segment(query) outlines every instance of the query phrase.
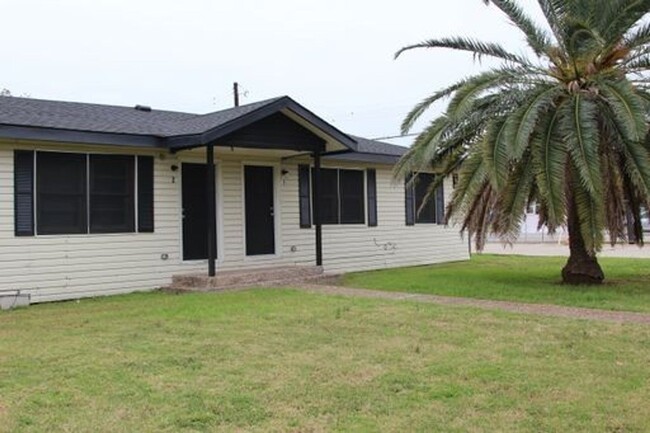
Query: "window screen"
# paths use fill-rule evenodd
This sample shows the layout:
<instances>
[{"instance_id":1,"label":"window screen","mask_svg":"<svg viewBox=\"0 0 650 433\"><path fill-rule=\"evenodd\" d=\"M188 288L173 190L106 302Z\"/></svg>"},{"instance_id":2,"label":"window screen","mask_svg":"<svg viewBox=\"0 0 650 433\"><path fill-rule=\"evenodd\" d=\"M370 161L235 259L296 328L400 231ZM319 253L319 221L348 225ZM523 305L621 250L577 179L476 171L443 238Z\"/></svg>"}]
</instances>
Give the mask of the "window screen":
<instances>
[{"instance_id":1,"label":"window screen","mask_svg":"<svg viewBox=\"0 0 650 433\"><path fill-rule=\"evenodd\" d=\"M134 178L134 163L136 159L132 156L110 155L90 155L90 188L89 192L90 206L90 233L118 233L133 232L135 227L134 197L135 193Z\"/></svg>"},{"instance_id":2,"label":"window screen","mask_svg":"<svg viewBox=\"0 0 650 433\"><path fill-rule=\"evenodd\" d=\"M427 194L431 185L434 181L434 175L426 173L418 173L415 185L415 201L416 223L436 223L436 217L435 194L431 194L427 199Z\"/></svg>"},{"instance_id":3,"label":"window screen","mask_svg":"<svg viewBox=\"0 0 650 433\"><path fill-rule=\"evenodd\" d=\"M359 170L339 170L340 212L340 223L345 224L363 224L365 220L364 172Z\"/></svg>"},{"instance_id":4,"label":"window screen","mask_svg":"<svg viewBox=\"0 0 650 433\"><path fill-rule=\"evenodd\" d=\"M48 152L38 152L37 157L37 199L36 203L37 211L37 230L39 234L78 234L87 232L87 205L86 198L87 164L86 155Z\"/></svg>"},{"instance_id":5,"label":"window screen","mask_svg":"<svg viewBox=\"0 0 650 433\"><path fill-rule=\"evenodd\" d=\"M320 208L321 224L337 224L339 221L339 209L338 186L338 171L334 169L321 169L320 178Z\"/></svg>"}]
</instances>

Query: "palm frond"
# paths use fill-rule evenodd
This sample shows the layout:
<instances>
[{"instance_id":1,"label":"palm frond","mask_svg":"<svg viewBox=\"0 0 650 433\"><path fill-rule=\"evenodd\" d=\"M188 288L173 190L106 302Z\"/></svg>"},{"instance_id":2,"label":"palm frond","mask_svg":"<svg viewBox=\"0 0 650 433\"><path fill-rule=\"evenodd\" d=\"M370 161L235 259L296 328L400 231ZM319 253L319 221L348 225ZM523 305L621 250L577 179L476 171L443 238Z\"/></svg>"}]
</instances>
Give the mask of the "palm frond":
<instances>
[{"instance_id":1,"label":"palm frond","mask_svg":"<svg viewBox=\"0 0 650 433\"><path fill-rule=\"evenodd\" d=\"M448 118L444 116L436 119L417 137L415 142L408 151L398 162L394 168L394 175L398 178L402 178L411 173L421 171L427 167L430 166L438 148L440 139L445 131L450 125Z\"/></svg>"},{"instance_id":2,"label":"palm frond","mask_svg":"<svg viewBox=\"0 0 650 433\"><path fill-rule=\"evenodd\" d=\"M490 178L494 188L498 190L505 184L507 177L508 167L510 159L509 148L509 144L506 133L507 127L507 122L505 118L498 118L489 123L484 136L483 144L484 148L484 158L490 174Z\"/></svg>"},{"instance_id":3,"label":"palm frond","mask_svg":"<svg viewBox=\"0 0 650 433\"><path fill-rule=\"evenodd\" d=\"M637 244L642 245L644 244L644 233L642 225L641 210L642 205L648 209L648 197L640 196L636 191L632 185L629 178L626 177L623 179L624 183L625 201L627 206L627 212L632 218L632 233Z\"/></svg>"},{"instance_id":4,"label":"palm frond","mask_svg":"<svg viewBox=\"0 0 650 433\"><path fill-rule=\"evenodd\" d=\"M566 2L555 0L538 0L539 5L557 41L560 46L565 46L564 19L566 12Z\"/></svg>"},{"instance_id":5,"label":"palm frond","mask_svg":"<svg viewBox=\"0 0 650 433\"><path fill-rule=\"evenodd\" d=\"M480 60L484 56L489 57L493 57L512 62L526 66L531 66L530 62L525 58L519 55L510 52L498 43L487 43L469 38L459 37L447 37L449 38L432 39L416 44L404 47L399 50L394 54L396 59L402 54L407 51L419 48L445 48L463 51L471 52L476 60Z\"/></svg>"},{"instance_id":6,"label":"palm frond","mask_svg":"<svg viewBox=\"0 0 650 433\"><path fill-rule=\"evenodd\" d=\"M532 19L526 15L522 9L513 0L484 0L486 4L492 3L507 15L510 19L512 23L516 26L526 35L528 43L537 55L548 55L547 53L551 43L548 36L544 30L538 27Z\"/></svg>"},{"instance_id":7,"label":"palm frond","mask_svg":"<svg viewBox=\"0 0 650 433\"><path fill-rule=\"evenodd\" d=\"M603 240L604 214L602 206L603 201L602 197L594 196L590 191L586 189L584 183L580 182L574 182L571 186L573 199L576 209L581 235L588 253L593 257L599 251L602 246Z\"/></svg>"},{"instance_id":8,"label":"palm frond","mask_svg":"<svg viewBox=\"0 0 650 433\"><path fill-rule=\"evenodd\" d=\"M469 233L470 238L474 237L475 243L475 247L478 252L484 249L490 231L489 229L494 217L492 211L498 195L487 181L483 184L481 193L473 198L472 205L468 211L463 222L462 230Z\"/></svg>"},{"instance_id":9,"label":"palm frond","mask_svg":"<svg viewBox=\"0 0 650 433\"><path fill-rule=\"evenodd\" d=\"M644 144L648 131L648 124L646 118L645 104L630 85L624 81L601 83L602 99L608 106L604 108L606 115L604 121L611 122L613 132L620 134L619 149L624 158L625 170L634 186L644 195L650 195L650 154ZM613 136L610 141L614 141L617 137Z\"/></svg>"},{"instance_id":10,"label":"palm frond","mask_svg":"<svg viewBox=\"0 0 650 433\"><path fill-rule=\"evenodd\" d=\"M599 84L601 90L600 94L602 98L611 108L611 114L615 117L622 129L625 139L635 143L639 143L644 139L648 128L646 118L646 114L643 100L629 83L623 80L617 81L606 81Z\"/></svg>"},{"instance_id":11,"label":"palm frond","mask_svg":"<svg viewBox=\"0 0 650 433\"><path fill-rule=\"evenodd\" d=\"M570 157L577 170L578 179L582 186L593 198L600 194L602 182L600 170L599 155L599 137L596 112L597 108L595 103L589 96L579 93L574 95L570 101L560 107L560 131L567 144Z\"/></svg>"},{"instance_id":12,"label":"palm frond","mask_svg":"<svg viewBox=\"0 0 650 433\"><path fill-rule=\"evenodd\" d=\"M604 152L601 160L603 176L604 197L605 211L605 221L610 239L610 243L613 247L618 239L627 240L625 227L626 213L625 192L623 186L623 181L624 177L620 170L621 164L617 157L616 153L610 153Z\"/></svg>"},{"instance_id":13,"label":"palm frond","mask_svg":"<svg viewBox=\"0 0 650 433\"><path fill-rule=\"evenodd\" d=\"M625 65L625 69L627 73L638 73L650 71L650 55L645 55L645 56L637 58L631 61Z\"/></svg>"},{"instance_id":14,"label":"palm frond","mask_svg":"<svg viewBox=\"0 0 650 433\"><path fill-rule=\"evenodd\" d=\"M509 152L512 159L518 159L529 146L531 136L537 125L539 119L543 112L547 110L553 106L557 98L562 94L564 90L556 85L540 85L531 89L525 101L518 110L508 117L506 133L510 146Z\"/></svg>"},{"instance_id":15,"label":"palm frond","mask_svg":"<svg viewBox=\"0 0 650 433\"><path fill-rule=\"evenodd\" d=\"M426 98L416 105L407 115L401 125L401 134L408 134L416 121L436 102L452 94L466 83L466 79L461 81L441 90Z\"/></svg>"},{"instance_id":16,"label":"palm frond","mask_svg":"<svg viewBox=\"0 0 650 433\"><path fill-rule=\"evenodd\" d=\"M540 122L533 141L533 154L536 165L537 183L542 204L545 210L545 221L551 231L563 224L566 213L565 202L565 193L567 154L566 148L559 135L558 127L559 123L559 109L549 110Z\"/></svg>"},{"instance_id":17,"label":"palm frond","mask_svg":"<svg viewBox=\"0 0 650 433\"><path fill-rule=\"evenodd\" d=\"M459 173L459 180L453 192L451 200L447 212L449 218L454 217L457 213L462 215L468 213L468 204L475 196L479 194L485 184L488 180L486 167L482 156L478 151L467 158Z\"/></svg>"},{"instance_id":18,"label":"palm frond","mask_svg":"<svg viewBox=\"0 0 650 433\"><path fill-rule=\"evenodd\" d=\"M602 37L610 43L615 43L624 37L630 30L637 23L647 14L650 9L650 0L609 0L599 7L605 8L597 16L601 17L598 30Z\"/></svg>"},{"instance_id":19,"label":"palm frond","mask_svg":"<svg viewBox=\"0 0 650 433\"><path fill-rule=\"evenodd\" d=\"M453 119L459 119L466 115L473 106L474 102L483 92L517 79L508 71L496 70L492 70L467 80L466 83L456 90L455 94L449 103L446 114Z\"/></svg>"},{"instance_id":20,"label":"palm frond","mask_svg":"<svg viewBox=\"0 0 650 433\"><path fill-rule=\"evenodd\" d=\"M644 46L650 42L650 22L646 22L641 24L637 27L629 31L624 37L625 45L631 49Z\"/></svg>"},{"instance_id":21,"label":"palm frond","mask_svg":"<svg viewBox=\"0 0 650 433\"><path fill-rule=\"evenodd\" d=\"M533 159L529 151L522 158L520 162L508 177L507 183L499 192L496 205L497 215L494 222L494 231L503 240L507 242L514 242L520 234L521 227L531 191L534 186L534 182Z\"/></svg>"}]
</instances>

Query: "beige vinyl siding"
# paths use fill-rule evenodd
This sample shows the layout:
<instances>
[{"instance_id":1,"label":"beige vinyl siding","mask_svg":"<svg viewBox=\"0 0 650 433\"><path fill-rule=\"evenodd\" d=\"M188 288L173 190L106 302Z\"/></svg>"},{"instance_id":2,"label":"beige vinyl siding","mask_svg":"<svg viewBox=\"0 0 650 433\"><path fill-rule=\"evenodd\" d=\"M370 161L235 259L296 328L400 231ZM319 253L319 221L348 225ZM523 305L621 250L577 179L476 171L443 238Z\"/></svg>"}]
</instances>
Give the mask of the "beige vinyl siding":
<instances>
[{"instance_id":1,"label":"beige vinyl siding","mask_svg":"<svg viewBox=\"0 0 650 433\"><path fill-rule=\"evenodd\" d=\"M435 224L418 224L411 226L405 225L405 202L403 182L394 181L391 168L377 166L377 191L378 227L371 227L355 225L323 226L324 261L326 272L342 272L393 267L421 265L449 261L466 260L468 256L468 243L462 240L457 229ZM445 196L451 189L451 182L445 182Z\"/></svg>"},{"instance_id":2,"label":"beige vinyl siding","mask_svg":"<svg viewBox=\"0 0 650 433\"><path fill-rule=\"evenodd\" d=\"M182 162L204 162L203 151L193 151L172 155L165 152L142 149L36 143L32 144L0 142L0 290L18 289L32 295L32 302L39 302L148 290L170 284L172 274L206 272L206 261L182 262L181 215L181 170L172 171L172 165L182 166ZM155 233L69 235L18 237L14 236L13 151L17 148L25 149L154 155L154 185ZM282 164L280 157L247 156L217 147L218 270L242 269L279 265L315 265L315 229L301 229L299 223L297 158ZM324 268L327 273L424 264L468 258L467 242L461 239L456 229L435 225L406 226L404 219L404 184L393 181L390 167L377 165L378 227L368 227L364 225L327 225L323 227ZM246 257L243 197L243 166L248 163L273 166L275 170L276 216L276 255L262 257ZM326 167L366 168L359 164L338 164L327 162ZM451 186L449 182L445 187L446 195L450 194Z\"/></svg>"}]
</instances>

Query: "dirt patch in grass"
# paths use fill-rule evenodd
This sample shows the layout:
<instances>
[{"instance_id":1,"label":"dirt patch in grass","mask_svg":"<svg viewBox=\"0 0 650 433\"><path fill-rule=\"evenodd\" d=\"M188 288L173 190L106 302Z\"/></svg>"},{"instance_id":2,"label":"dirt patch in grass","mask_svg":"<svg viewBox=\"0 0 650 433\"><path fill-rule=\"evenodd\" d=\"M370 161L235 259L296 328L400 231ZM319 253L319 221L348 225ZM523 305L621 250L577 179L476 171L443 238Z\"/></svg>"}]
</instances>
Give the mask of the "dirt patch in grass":
<instances>
[{"instance_id":1,"label":"dirt patch in grass","mask_svg":"<svg viewBox=\"0 0 650 433\"><path fill-rule=\"evenodd\" d=\"M650 313L650 259L601 258L600 262L606 274L605 284L598 286L569 286L561 284L560 271L566 259L561 257L539 257L492 255L474 255L470 261L346 274L333 284L377 290L490 300L545 304L598 309Z\"/></svg>"}]
</instances>

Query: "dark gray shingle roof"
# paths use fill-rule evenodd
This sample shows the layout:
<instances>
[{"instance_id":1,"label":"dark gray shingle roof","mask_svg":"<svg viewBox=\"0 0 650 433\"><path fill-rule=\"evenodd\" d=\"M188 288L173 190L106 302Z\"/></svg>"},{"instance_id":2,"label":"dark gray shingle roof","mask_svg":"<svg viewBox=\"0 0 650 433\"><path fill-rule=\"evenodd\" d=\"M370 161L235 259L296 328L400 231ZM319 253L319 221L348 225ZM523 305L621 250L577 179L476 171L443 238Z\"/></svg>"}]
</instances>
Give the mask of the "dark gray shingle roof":
<instances>
[{"instance_id":1,"label":"dark gray shingle roof","mask_svg":"<svg viewBox=\"0 0 650 433\"><path fill-rule=\"evenodd\" d=\"M276 101L281 98L271 99L202 115L189 113L159 110L154 109L150 112L137 110L133 107L118 106L12 97L0 97L0 124L7 125L62 129L79 131L142 135L161 137L196 134L221 125Z\"/></svg>"},{"instance_id":2,"label":"dark gray shingle roof","mask_svg":"<svg viewBox=\"0 0 650 433\"><path fill-rule=\"evenodd\" d=\"M126 134L132 136L155 137L163 139L173 137L197 135L202 134L209 130L220 127L281 100L291 100L287 97L279 97L205 114L197 114L153 109L149 111L138 110L131 107L13 97L0 97L0 126L11 126L76 131L92 133ZM339 155L333 158L349 160L383 162L394 162L408 150L403 147L360 137L347 136L357 143L357 152Z\"/></svg>"},{"instance_id":3,"label":"dark gray shingle roof","mask_svg":"<svg viewBox=\"0 0 650 433\"><path fill-rule=\"evenodd\" d=\"M409 150L405 147L375 140L368 139L361 137L350 135L357 143L357 152L362 153L366 153L388 155L400 157Z\"/></svg>"}]
</instances>

